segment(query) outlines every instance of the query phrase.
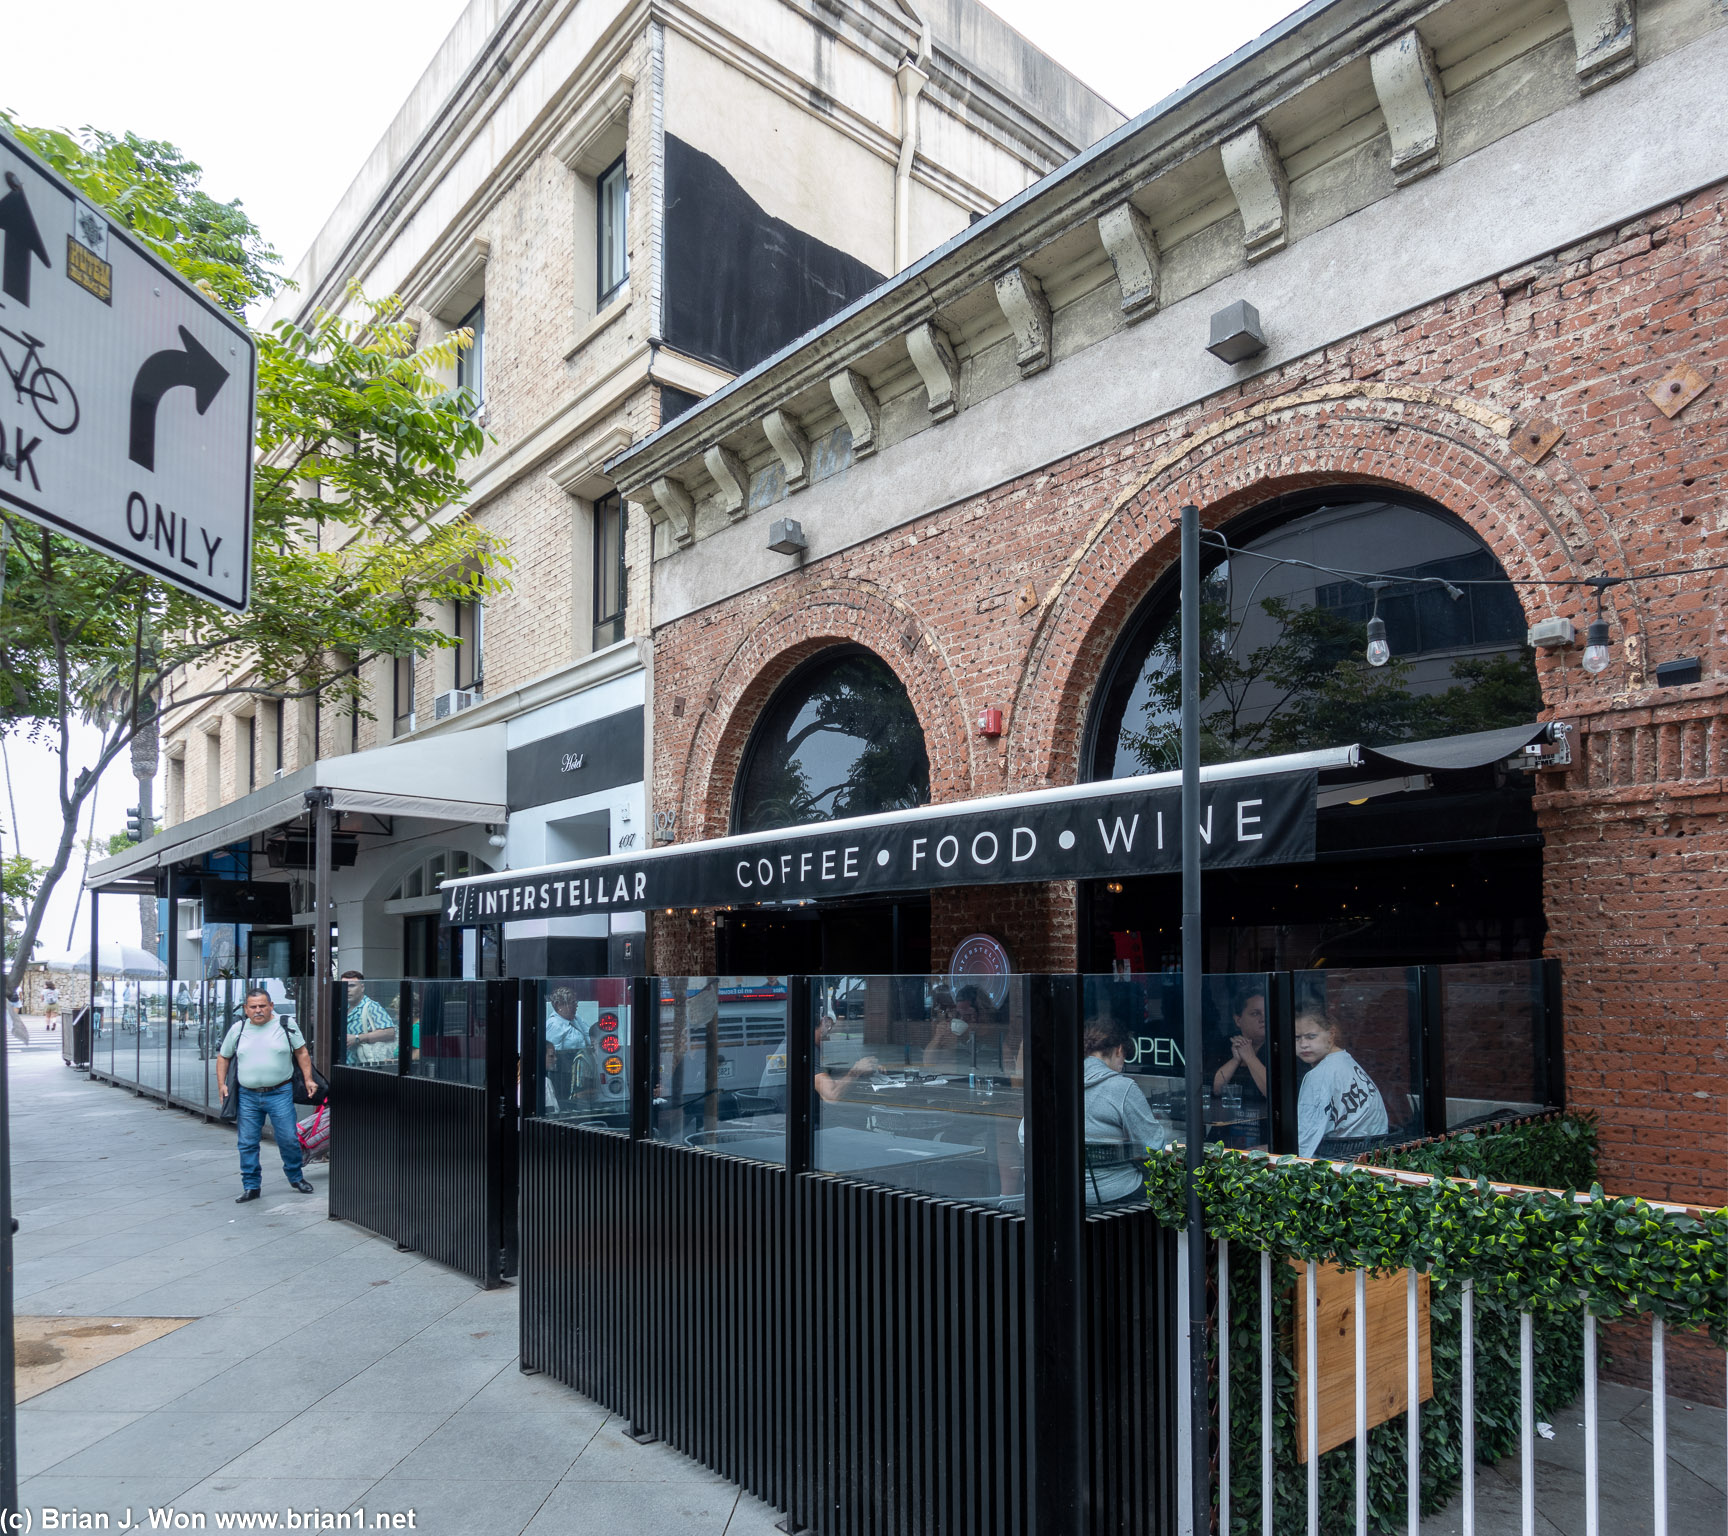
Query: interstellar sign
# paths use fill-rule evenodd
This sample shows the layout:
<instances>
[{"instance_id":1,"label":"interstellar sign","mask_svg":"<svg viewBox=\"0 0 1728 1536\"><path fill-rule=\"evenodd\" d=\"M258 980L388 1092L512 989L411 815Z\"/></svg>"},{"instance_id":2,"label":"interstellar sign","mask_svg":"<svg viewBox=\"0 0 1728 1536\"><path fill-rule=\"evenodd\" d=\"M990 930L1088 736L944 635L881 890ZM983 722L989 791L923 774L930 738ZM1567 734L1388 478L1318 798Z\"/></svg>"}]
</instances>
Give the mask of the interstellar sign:
<instances>
[{"instance_id":1,"label":"interstellar sign","mask_svg":"<svg viewBox=\"0 0 1728 1536\"><path fill-rule=\"evenodd\" d=\"M4 134L0 138L0 505L238 612L248 601L256 351L250 332Z\"/></svg>"},{"instance_id":2,"label":"interstellar sign","mask_svg":"<svg viewBox=\"0 0 1728 1536\"><path fill-rule=\"evenodd\" d=\"M449 927L658 907L703 907L802 901L967 885L1136 876L1179 871L1181 859L1180 785L1137 788L1130 779L1084 786L1075 793L1000 797L973 811L960 803L728 838L445 883L441 919ZM1199 822L1203 865L1209 869L1307 861L1314 857L1316 773L1311 770L1202 784Z\"/></svg>"}]
</instances>

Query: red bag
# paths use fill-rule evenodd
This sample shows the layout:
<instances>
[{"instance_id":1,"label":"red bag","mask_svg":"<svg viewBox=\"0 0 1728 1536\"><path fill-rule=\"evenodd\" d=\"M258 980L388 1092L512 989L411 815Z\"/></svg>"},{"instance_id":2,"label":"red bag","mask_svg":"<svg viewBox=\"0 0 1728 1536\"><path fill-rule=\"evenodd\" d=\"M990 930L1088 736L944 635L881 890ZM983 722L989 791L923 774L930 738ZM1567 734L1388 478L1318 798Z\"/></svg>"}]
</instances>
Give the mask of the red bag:
<instances>
[{"instance_id":1,"label":"red bag","mask_svg":"<svg viewBox=\"0 0 1728 1536\"><path fill-rule=\"evenodd\" d=\"M314 1115L298 1124L298 1137L303 1154L312 1154L327 1150L330 1138L329 1107L326 1103L319 1105Z\"/></svg>"}]
</instances>

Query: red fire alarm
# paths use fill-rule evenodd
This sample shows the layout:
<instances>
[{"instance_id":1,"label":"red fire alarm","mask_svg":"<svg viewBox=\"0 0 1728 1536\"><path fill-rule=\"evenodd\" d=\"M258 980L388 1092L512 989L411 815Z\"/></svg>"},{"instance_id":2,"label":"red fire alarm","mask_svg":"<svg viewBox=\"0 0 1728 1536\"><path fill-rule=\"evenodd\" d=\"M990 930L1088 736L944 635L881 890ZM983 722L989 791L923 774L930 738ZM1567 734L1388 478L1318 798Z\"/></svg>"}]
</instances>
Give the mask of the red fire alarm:
<instances>
[{"instance_id":1,"label":"red fire alarm","mask_svg":"<svg viewBox=\"0 0 1728 1536\"><path fill-rule=\"evenodd\" d=\"M980 712L978 719L978 730L981 735L987 737L998 737L1002 734L1003 722L1003 712L1000 708L988 707Z\"/></svg>"}]
</instances>

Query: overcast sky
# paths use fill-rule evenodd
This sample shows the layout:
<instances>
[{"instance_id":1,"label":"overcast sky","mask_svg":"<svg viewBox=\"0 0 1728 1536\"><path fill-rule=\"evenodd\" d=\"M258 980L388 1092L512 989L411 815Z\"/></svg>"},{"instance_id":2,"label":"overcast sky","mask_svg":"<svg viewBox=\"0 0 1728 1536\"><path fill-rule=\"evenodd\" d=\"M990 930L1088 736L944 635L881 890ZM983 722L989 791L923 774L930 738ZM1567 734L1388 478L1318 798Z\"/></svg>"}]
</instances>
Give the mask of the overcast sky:
<instances>
[{"instance_id":1,"label":"overcast sky","mask_svg":"<svg viewBox=\"0 0 1728 1536\"><path fill-rule=\"evenodd\" d=\"M172 141L203 167L206 189L221 199L239 198L292 269L463 8L462 0L299 0L289 8L222 0L85 0L76 7L9 5L0 103L27 123L75 128L88 125ZM1130 116L1142 111L1297 8L1293 0L1217 0L1198 6L1171 0L994 0L991 8ZM6 754L26 852L46 859L58 826L54 754L13 737ZM135 787L123 760L100 787L95 824L100 837L123 828ZM77 860L55 901L42 938L47 949L65 948L76 895ZM130 900L104 902L103 934L136 943L136 906ZM0 805L0 821L12 828L11 807Z\"/></svg>"}]
</instances>

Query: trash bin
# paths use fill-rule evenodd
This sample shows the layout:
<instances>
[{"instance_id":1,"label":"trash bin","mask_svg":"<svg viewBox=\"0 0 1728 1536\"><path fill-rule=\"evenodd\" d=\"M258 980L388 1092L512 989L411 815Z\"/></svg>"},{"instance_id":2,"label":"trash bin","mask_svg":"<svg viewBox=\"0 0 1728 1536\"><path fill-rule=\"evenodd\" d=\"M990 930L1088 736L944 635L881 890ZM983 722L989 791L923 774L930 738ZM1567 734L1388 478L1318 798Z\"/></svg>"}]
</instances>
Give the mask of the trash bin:
<instances>
[{"instance_id":1,"label":"trash bin","mask_svg":"<svg viewBox=\"0 0 1728 1536\"><path fill-rule=\"evenodd\" d=\"M63 1059L68 1067L89 1069L92 1057L92 1010L87 1005L76 1013L69 1028L62 1026Z\"/></svg>"}]
</instances>

